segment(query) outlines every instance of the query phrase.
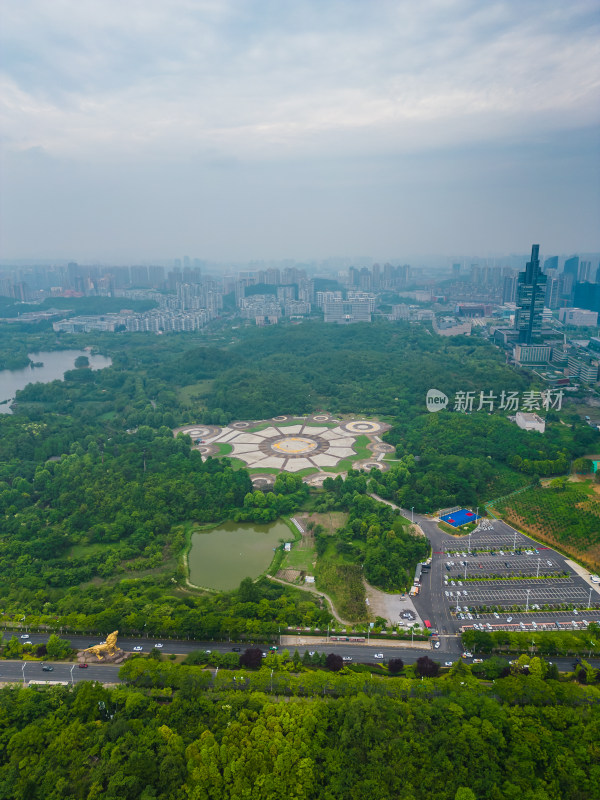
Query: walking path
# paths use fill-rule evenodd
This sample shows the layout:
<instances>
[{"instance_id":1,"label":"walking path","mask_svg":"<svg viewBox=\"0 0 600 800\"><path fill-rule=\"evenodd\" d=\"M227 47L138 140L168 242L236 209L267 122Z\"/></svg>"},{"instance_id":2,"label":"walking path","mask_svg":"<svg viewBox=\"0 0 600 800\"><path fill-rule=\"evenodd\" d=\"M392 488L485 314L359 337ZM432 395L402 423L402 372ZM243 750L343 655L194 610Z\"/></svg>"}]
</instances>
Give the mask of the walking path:
<instances>
[{"instance_id":1,"label":"walking path","mask_svg":"<svg viewBox=\"0 0 600 800\"><path fill-rule=\"evenodd\" d=\"M339 616L331 599L327 594L319 590L314 587L292 584L275 577L271 575L267 574L267 578L288 587L302 590L323 597L328 602L332 614L339 623L345 626L353 627L353 623L344 620Z\"/></svg>"}]
</instances>

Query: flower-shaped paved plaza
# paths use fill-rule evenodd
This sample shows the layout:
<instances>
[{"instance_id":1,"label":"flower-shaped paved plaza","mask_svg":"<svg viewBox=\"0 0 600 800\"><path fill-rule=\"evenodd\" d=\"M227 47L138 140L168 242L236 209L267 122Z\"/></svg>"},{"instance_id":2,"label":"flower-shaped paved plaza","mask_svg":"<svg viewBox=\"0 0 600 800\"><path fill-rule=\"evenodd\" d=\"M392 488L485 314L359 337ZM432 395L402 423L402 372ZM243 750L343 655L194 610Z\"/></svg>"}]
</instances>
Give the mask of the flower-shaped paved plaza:
<instances>
[{"instance_id":1,"label":"flower-shaped paved plaza","mask_svg":"<svg viewBox=\"0 0 600 800\"><path fill-rule=\"evenodd\" d=\"M372 442L380 442L379 435L390 426L380 422L371 420L354 420L341 422L323 414L304 419L300 418L276 417L266 423L246 422L236 422L224 428L200 425L183 428L182 432L189 434L194 439L202 455L217 455L219 451L218 444L227 444L233 449L226 455L244 461L248 467L268 471L279 470L290 472L316 468L320 471L335 467L341 460L358 456L354 447L357 436L367 435Z\"/></svg>"}]
</instances>

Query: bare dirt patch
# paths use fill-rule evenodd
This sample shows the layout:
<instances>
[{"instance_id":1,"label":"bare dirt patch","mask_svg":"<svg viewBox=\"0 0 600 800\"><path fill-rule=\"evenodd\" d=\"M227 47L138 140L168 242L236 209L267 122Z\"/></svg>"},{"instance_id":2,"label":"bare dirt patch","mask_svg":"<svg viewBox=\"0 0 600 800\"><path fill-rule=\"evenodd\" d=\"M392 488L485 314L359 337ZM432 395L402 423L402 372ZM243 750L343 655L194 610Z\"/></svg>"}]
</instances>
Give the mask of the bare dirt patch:
<instances>
[{"instance_id":1,"label":"bare dirt patch","mask_svg":"<svg viewBox=\"0 0 600 800\"><path fill-rule=\"evenodd\" d=\"M340 528L344 526L349 516L346 512L334 511L335 512L317 513L306 513L295 514L296 518L306 531L309 522L321 525L329 535L333 534Z\"/></svg>"}]
</instances>

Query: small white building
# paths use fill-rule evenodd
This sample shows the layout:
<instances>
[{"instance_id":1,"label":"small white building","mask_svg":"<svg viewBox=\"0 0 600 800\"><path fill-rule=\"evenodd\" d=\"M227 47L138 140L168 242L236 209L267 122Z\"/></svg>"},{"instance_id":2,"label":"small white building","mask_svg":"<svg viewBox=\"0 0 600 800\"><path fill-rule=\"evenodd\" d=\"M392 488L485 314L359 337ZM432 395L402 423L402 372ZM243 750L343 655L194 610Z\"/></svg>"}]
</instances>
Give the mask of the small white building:
<instances>
[{"instance_id":1,"label":"small white building","mask_svg":"<svg viewBox=\"0 0 600 800\"><path fill-rule=\"evenodd\" d=\"M538 416L537 414L518 411L515 418L516 424L521 428L525 430L533 430L544 434L545 428L545 420Z\"/></svg>"},{"instance_id":2,"label":"small white building","mask_svg":"<svg viewBox=\"0 0 600 800\"><path fill-rule=\"evenodd\" d=\"M310 584L314 584L315 582L315 577L306 575L305 578L305 583Z\"/></svg>"},{"instance_id":3,"label":"small white building","mask_svg":"<svg viewBox=\"0 0 600 800\"><path fill-rule=\"evenodd\" d=\"M284 551L286 552L290 552L291 550L291 544L290 542L286 542L284 545Z\"/></svg>"}]
</instances>

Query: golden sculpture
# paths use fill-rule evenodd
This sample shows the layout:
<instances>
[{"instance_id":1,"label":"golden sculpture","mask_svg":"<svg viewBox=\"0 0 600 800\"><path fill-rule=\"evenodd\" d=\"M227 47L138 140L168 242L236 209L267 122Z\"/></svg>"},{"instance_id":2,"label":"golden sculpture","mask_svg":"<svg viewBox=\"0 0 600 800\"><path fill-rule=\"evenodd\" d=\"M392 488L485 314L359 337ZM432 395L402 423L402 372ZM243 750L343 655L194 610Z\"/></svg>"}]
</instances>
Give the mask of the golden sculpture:
<instances>
[{"instance_id":1,"label":"golden sculpture","mask_svg":"<svg viewBox=\"0 0 600 800\"><path fill-rule=\"evenodd\" d=\"M119 649L116 644L118 634L118 630L108 635L104 644L100 644L83 650L83 653L92 653L96 655L99 660L113 657Z\"/></svg>"}]
</instances>

